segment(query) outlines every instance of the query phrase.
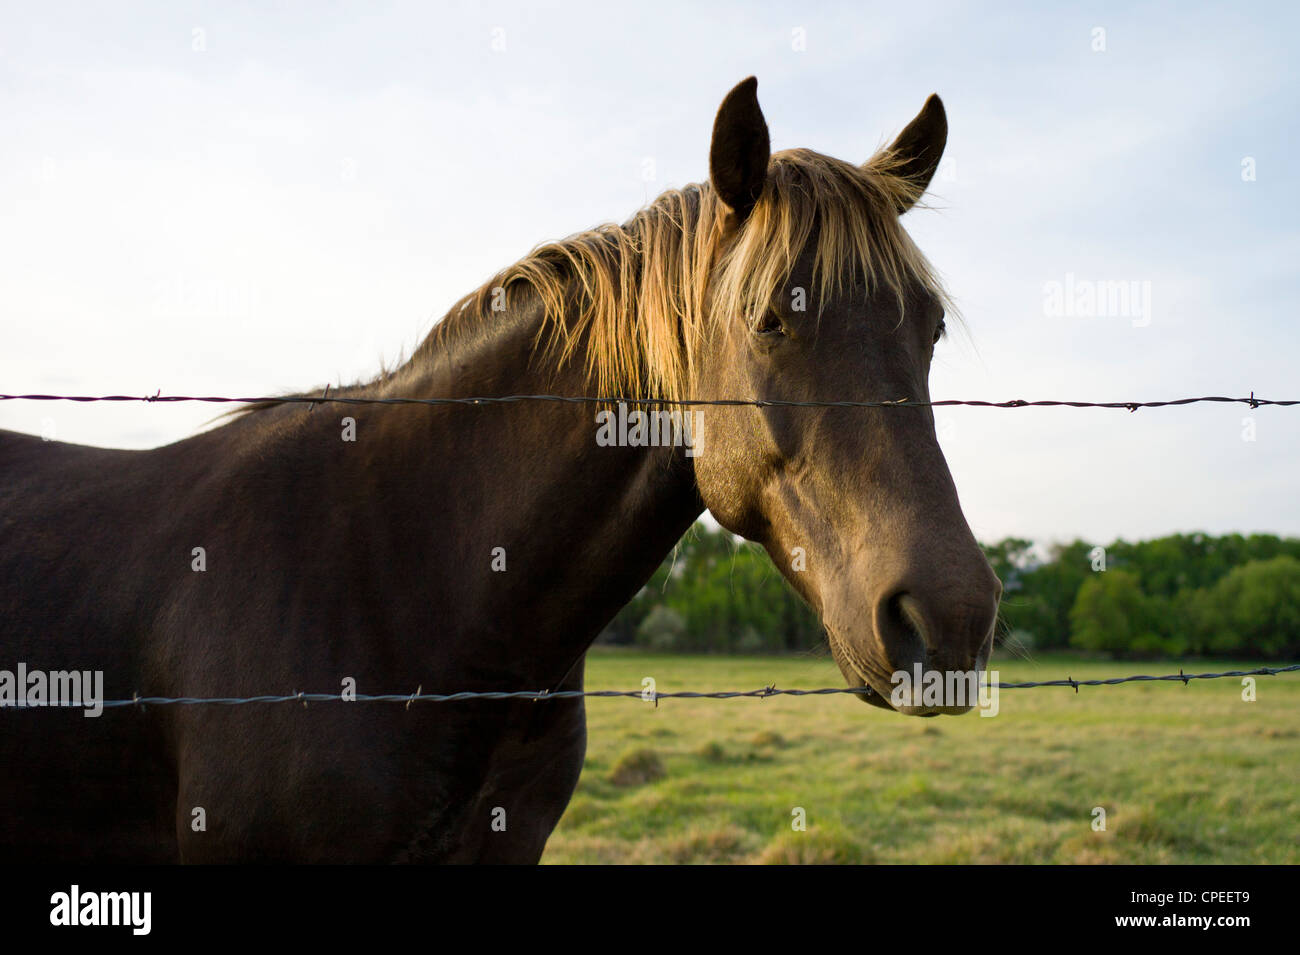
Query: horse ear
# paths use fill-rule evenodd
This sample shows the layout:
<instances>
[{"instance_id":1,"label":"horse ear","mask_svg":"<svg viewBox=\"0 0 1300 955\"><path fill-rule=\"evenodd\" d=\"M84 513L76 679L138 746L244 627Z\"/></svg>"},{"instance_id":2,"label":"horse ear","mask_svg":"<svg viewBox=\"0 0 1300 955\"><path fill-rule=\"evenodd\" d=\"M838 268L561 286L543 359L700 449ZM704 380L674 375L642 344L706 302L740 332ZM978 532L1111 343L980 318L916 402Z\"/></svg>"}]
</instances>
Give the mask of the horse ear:
<instances>
[{"instance_id":1,"label":"horse ear","mask_svg":"<svg viewBox=\"0 0 1300 955\"><path fill-rule=\"evenodd\" d=\"M945 110L938 94L932 94L916 117L899 135L888 151L894 163L891 171L909 181L914 187L910 196L897 201L899 215L905 212L925 193L940 162L946 143L948 128Z\"/></svg>"},{"instance_id":2,"label":"horse ear","mask_svg":"<svg viewBox=\"0 0 1300 955\"><path fill-rule=\"evenodd\" d=\"M714 123L710 153L710 180L719 198L743 221L749 214L761 193L766 178L770 152L770 141L767 126L756 96L757 79L752 76L741 82L727 94L719 109Z\"/></svg>"}]
</instances>

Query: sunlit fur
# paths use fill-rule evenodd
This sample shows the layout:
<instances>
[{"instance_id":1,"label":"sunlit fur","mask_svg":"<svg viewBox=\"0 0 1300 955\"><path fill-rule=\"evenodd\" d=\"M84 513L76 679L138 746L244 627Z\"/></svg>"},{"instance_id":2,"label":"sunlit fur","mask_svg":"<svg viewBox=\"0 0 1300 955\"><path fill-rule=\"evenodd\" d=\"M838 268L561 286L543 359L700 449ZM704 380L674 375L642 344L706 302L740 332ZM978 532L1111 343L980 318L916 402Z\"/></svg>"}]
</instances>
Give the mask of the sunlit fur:
<instances>
[{"instance_id":1,"label":"sunlit fur","mask_svg":"<svg viewBox=\"0 0 1300 955\"><path fill-rule=\"evenodd\" d=\"M809 303L825 302L855 284L888 289L902 302L908 285L918 283L947 308L948 300L932 268L899 224L897 210L919 199L917 185L892 171L897 163L886 149L859 167L803 148L773 154L763 194L737 233L728 233L726 207L707 184L666 191L622 226L607 224L536 248L530 255L494 276L436 327L414 357L437 352L446 337L492 315L494 294L499 306L503 289L507 309L525 283L539 296L547 312L536 345L559 365L581 354L591 386L598 394L674 400L686 399L702 349L710 339L710 323L745 323L771 304L809 240L815 241L814 287L807 290Z\"/></svg>"}]
</instances>

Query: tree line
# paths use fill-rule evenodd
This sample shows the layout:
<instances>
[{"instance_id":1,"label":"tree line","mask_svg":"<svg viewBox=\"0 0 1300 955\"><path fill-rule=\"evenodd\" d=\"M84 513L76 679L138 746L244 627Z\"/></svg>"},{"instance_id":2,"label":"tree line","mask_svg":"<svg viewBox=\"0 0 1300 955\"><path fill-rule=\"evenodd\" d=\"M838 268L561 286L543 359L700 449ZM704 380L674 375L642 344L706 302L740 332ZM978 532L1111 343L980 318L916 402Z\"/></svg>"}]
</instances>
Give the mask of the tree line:
<instances>
[{"instance_id":1,"label":"tree line","mask_svg":"<svg viewBox=\"0 0 1300 955\"><path fill-rule=\"evenodd\" d=\"M1192 532L1135 543L1118 540L1102 547L1080 540L1039 549L1030 540L1011 538L982 547L1004 586L997 638L1002 644L1025 649L1075 649L1131 658L1174 656L1300 659L1300 539L1261 534L1214 536ZM698 522L656 571L651 580L605 629L598 641L673 652L756 653L807 651L822 645L825 636L815 615L790 587L761 548Z\"/></svg>"}]
</instances>

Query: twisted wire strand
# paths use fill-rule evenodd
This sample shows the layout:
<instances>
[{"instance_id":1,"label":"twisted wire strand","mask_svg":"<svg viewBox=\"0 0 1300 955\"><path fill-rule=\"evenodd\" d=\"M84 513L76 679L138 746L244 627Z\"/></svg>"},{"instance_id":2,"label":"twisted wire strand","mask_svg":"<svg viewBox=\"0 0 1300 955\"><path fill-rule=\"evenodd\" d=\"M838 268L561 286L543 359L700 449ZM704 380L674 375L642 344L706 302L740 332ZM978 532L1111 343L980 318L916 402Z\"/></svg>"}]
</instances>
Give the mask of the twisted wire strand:
<instances>
[{"instance_id":1,"label":"twisted wire strand","mask_svg":"<svg viewBox=\"0 0 1300 955\"><path fill-rule=\"evenodd\" d=\"M265 695L250 697L182 697L140 696L103 701L103 708L113 708L176 705L236 705L292 703L367 702L406 704L460 702L472 700L514 700L535 702L584 698L634 698L649 702L670 699L721 699L819 696L841 694L869 696L876 692L868 687L844 687L808 689L768 687L741 691L723 691L575 690L465 691L446 694L417 692L409 694L355 694L351 699L339 694L297 692L285 695ZM1217 672L1155 675L1136 675L1099 679L1076 680L1068 677L1061 680L983 683L981 688L1014 689L1068 686L1077 690L1082 686L1107 686L1135 682L1182 682L1185 686L1189 681L1259 675L1274 675L1300 670L1300 663L1282 666ZM30 706L18 706L23 709L38 708Z\"/></svg>"},{"instance_id":2,"label":"twisted wire strand","mask_svg":"<svg viewBox=\"0 0 1300 955\"><path fill-rule=\"evenodd\" d=\"M943 407L962 406L1000 408L1055 407L1123 409L1131 412L1141 408L1171 407L1201 403L1224 403L1245 404L1251 407L1300 405L1300 400L1256 398L1253 391L1249 397L1206 396L1147 401L1114 401L1102 402L1047 399L1041 400L1010 399L1001 401L954 399L923 401L908 399L868 401L852 401L760 399L681 399L637 398L622 396L572 396L545 394L424 398L406 397L369 397L328 395L328 389L320 396L306 395L241 397L169 395L110 395L0 394L0 401L39 401L177 403L183 402L269 404L415 405L437 406L446 405L480 406L532 402L591 404L624 404L644 406L734 406L834 408Z\"/></svg>"}]
</instances>

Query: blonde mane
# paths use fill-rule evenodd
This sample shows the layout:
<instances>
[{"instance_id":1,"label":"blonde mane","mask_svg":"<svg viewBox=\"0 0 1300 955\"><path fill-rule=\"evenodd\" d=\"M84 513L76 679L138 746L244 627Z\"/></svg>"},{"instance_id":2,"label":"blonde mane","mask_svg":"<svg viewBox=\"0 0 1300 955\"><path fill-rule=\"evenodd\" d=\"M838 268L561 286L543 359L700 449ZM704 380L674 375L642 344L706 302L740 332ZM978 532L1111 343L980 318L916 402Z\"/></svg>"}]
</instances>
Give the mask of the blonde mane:
<instances>
[{"instance_id":1,"label":"blonde mane","mask_svg":"<svg viewBox=\"0 0 1300 955\"><path fill-rule=\"evenodd\" d=\"M897 173L898 160L886 149L860 167L801 148L773 154L762 195L714 270L726 209L708 184L668 190L623 225L608 224L535 248L527 257L503 270L468 297L436 327L419 351L433 350L460 328L511 308L524 285L537 295L546 313L535 345L561 366L584 350L587 379L598 395L683 400L712 322L741 322L770 306L808 242L815 236L813 288L807 290L810 301L822 303L854 282L891 291L902 304L908 285L918 283L948 308L950 303L929 263L900 226L897 213L920 198L917 185Z\"/></svg>"}]
</instances>

